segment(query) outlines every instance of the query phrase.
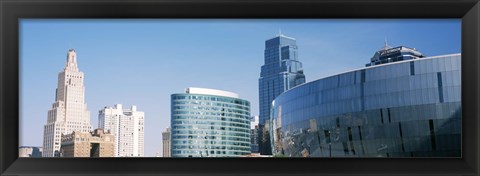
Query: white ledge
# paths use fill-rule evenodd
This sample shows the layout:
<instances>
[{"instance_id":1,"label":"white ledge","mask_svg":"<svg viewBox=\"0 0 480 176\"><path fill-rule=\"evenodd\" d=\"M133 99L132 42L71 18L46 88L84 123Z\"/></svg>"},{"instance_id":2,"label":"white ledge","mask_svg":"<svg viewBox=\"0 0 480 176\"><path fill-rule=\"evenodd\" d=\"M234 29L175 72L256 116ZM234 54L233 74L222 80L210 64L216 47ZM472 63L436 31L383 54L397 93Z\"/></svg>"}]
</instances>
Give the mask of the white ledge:
<instances>
[{"instance_id":1,"label":"white ledge","mask_svg":"<svg viewBox=\"0 0 480 176\"><path fill-rule=\"evenodd\" d=\"M211 95L222 96L235 98L239 98L239 95L235 93L226 91L213 89L203 88L190 87L186 89L185 92L191 94L202 94Z\"/></svg>"}]
</instances>

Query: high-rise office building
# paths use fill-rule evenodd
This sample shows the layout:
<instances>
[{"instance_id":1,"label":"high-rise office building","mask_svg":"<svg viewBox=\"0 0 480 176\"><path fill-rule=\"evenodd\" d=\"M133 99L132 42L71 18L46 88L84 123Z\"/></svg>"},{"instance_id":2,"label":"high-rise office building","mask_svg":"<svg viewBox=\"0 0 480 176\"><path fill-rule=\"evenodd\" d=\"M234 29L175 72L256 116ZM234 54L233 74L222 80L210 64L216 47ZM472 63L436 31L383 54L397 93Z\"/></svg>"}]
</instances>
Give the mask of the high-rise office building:
<instances>
[{"instance_id":1,"label":"high-rise office building","mask_svg":"<svg viewBox=\"0 0 480 176\"><path fill-rule=\"evenodd\" d=\"M136 106L133 106L129 109L122 109L122 104L117 104L113 107L106 107L99 111L99 117L98 124L99 128L110 131L111 133L115 135L116 140L115 147L115 157L144 157L144 112L138 111Z\"/></svg>"},{"instance_id":2,"label":"high-rise office building","mask_svg":"<svg viewBox=\"0 0 480 176\"><path fill-rule=\"evenodd\" d=\"M166 131L162 132L162 139L163 153L163 157L171 157L171 129L169 128L167 128Z\"/></svg>"},{"instance_id":3,"label":"high-rise office building","mask_svg":"<svg viewBox=\"0 0 480 176\"><path fill-rule=\"evenodd\" d=\"M260 137L260 143L259 145L261 154L271 154L270 141L270 135L267 127L269 122L271 105L273 100L281 93L305 82L305 76L303 73L302 63L298 59L298 48L296 44L296 40L294 38L288 37L280 33L279 35L265 42L264 59L264 65L262 66L259 81L259 105L260 113L259 117Z\"/></svg>"},{"instance_id":4,"label":"high-rise office building","mask_svg":"<svg viewBox=\"0 0 480 176\"><path fill-rule=\"evenodd\" d=\"M461 95L461 54L455 54L424 57L417 51L411 48L401 46L393 48L383 48L374 55L370 66L330 76L303 84L279 95L274 101L272 110L273 144L274 153L294 157L461 157L462 120ZM414 55L419 58L410 58Z\"/></svg>"},{"instance_id":5,"label":"high-rise office building","mask_svg":"<svg viewBox=\"0 0 480 176\"><path fill-rule=\"evenodd\" d=\"M249 101L239 98L238 94L230 92L218 90L201 88L187 88L185 93L171 94L171 153L172 157L235 157L250 154L250 105Z\"/></svg>"},{"instance_id":6,"label":"high-rise office building","mask_svg":"<svg viewBox=\"0 0 480 176\"><path fill-rule=\"evenodd\" d=\"M90 113L87 109L85 101L84 73L78 70L77 59L75 50L71 49L68 52L66 65L63 71L58 74L58 83L55 95L55 101L49 111L46 125L44 125L43 148L42 157L53 157L59 155L61 144L61 135L72 133L73 131L88 132L91 130L90 117Z\"/></svg>"},{"instance_id":7,"label":"high-rise office building","mask_svg":"<svg viewBox=\"0 0 480 176\"><path fill-rule=\"evenodd\" d=\"M114 149L115 139L114 135L101 129L97 129L92 132L83 132L75 131L69 134L62 135L62 140L60 156L63 157L114 157Z\"/></svg>"}]
</instances>

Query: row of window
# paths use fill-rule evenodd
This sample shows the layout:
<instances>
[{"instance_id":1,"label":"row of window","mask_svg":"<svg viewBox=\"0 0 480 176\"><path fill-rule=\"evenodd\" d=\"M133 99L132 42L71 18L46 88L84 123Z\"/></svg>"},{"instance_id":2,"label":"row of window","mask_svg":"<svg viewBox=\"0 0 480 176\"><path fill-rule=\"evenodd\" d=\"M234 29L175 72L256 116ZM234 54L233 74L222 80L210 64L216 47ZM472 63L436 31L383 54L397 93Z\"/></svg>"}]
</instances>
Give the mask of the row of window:
<instances>
[{"instance_id":1,"label":"row of window","mask_svg":"<svg viewBox=\"0 0 480 176\"><path fill-rule=\"evenodd\" d=\"M196 133L197 134L179 134L173 133L172 135L172 139L176 140L177 139L213 139L232 140L239 140L242 138L249 140L250 138L250 134L244 133L234 133L226 132L222 132L218 134L216 134L204 135Z\"/></svg>"},{"instance_id":2,"label":"row of window","mask_svg":"<svg viewBox=\"0 0 480 176\"><path fill-rule=\"evenodd\" d=\"M245 149L249 149L247 150L248 152L250 148L250 144L245 145L247 146L239 147L223 146L219 146L201 145L174 145L172 146L172 150L183 149L215 149L230 150L245 151ZM241 143L237 143L239 144L234 144L237 146L241 146Z\"/></svg>"},{"instance_id":3,"label":"row of window","mask_svg":"<svg viewBox=\"0 0 480 176\"><path fill-rule=\"evenodd\" d=\"M215 108L224 108L241 109L247 110L251 109L248 107L250 106L242 105L227 103L217 103L210 101L175 101L175 104L178 105L201 105L210 107Z\"/></svg>"},{"instance_id":4,"label":"row of window","mask_svg":"<svg viewBox=\"0 0 480 176\"><path fill-rule=\"evenodd\" d=\"M210 119L196 120L188 120L172 119L171 123L173 124L180 125L206 125L220 127L233 127L245 129L245 128L249 128L250 125L246 123L229 123L224 120L222 121L214 120Z\"/></svg>"},{"instance_id":5,"label":"row of window","mask_svg":"<svg viewBox=\"0 0 480 176\"><path fill-rule=\"evenodd\" d=\"M248 125L250 123L250 119L246 119L245 116L241 116L245 118L241 119L243 118L234 118L226 116L205 116L207 115L199 116L190 116L176 115L171 116L174 117L171 119L178 120L184 120L182 119L189 120L200 120L204 121L206 120L213 121L232 122L238 123L240 124L244 124Z\"/></svg>"},{"instance_id":6,"label":"row of window","mask_svg":"<svg viewBox=\"0 0 480 176\"><path fill-rule=\"evenodd\" d=\"M434 118L437 119L461 118L461 106L460 102L454 102L450 103L440 103L420 105L403 106L399 107L385 108L376 109L361 111L326 115L322 115L321 111L315 107L311 108L303 109L303 111L296 111L293 113L282 113L281 118L276 110L273 115L281 120L283 125L286 125L310 119L316 119L318 123L328 123L333 126L336 125L336 120L339 119L339 125L344 126L355 124L369 124L380 125L384 123L391 122L425 120Z\"/></svg>"},{"instance_id":7,"label":"row of window","mask_svg":"<svg viewBox=\"0 0 480 176\"><path fill-rule=\"evenodd\" d=\"M249 112L239 113L225 113L213 111L207 112L209 111L189 111L173 110L172 113L172 115L193 115L210 116L215 116L230 117L245 118L250 116L250 114Z\"/></svg>"},{"instance_id":8,"label":"row of window","mask_svg":"<svg viewBox=\"0 0 480 176\"><path fill-rule=\"evenodd\" d=\"M206 100L211 101L224 102L237 104L241 105L250 106L250 104L248 101L239 99L222 97L218 96L210 96L200 95L196 95L188 94L190 95L178 94L173 94L172 97L172 101L179 100Z\"/></svg>"},{"instance_id":9,"label":"row of window","mask_svg":"<svg viewBox=\"0 0 480 176\"><path fill-rule=\"evenodd\" d=\"M206 157L210 156L215 157L228 157L230 156L237 157L240 155L245 155L250 154L250 152L244 151L238 151L240 152L234 151L228 151L222 150L224 151L218 150L174 150L176 151L172 151L172 155L173 155L177 157Z\"/></svg>"},{"instance_id":10,"label":"row of window","mask_svg":"<svg viewBox=\"0 0 480 176\"><path fill-rule=\"evenodd\" d=\"M241 138L233 140L227 140L226 138L224 139L218 139L206 140L208 139L202 140L198 140L180 141L175 141L170 144L176 145L196 144L205 144L218 145L225 146L229 145L236 146L240 145L241 146L246 146L250 144L250 142L249 140L241 139ZM213 137L215 137L214 135Z\"/></svg>"},{"instance_id":11,"label":"row of window","mask_svg":"<svg viewBox=\"0 0 480 176\"><path fill-rule=\"evenodd\" d=\"M191 135L208 135L204 137L206 138L209 135L222 135L241 136L246 136L246 134L250 131L248 130L233 129L228 131L215 129L210 128L210 130L206 131L208 130L176 130L172 131L174 135L182 135L186 134Z\"/></svg>"},{"instance_id":12,"label":"row of window","mask_svg":"<svg viewBox=\"0 0 480 176\"><path fill-rule=\"evenodd\" d=\"M220 108L208 106L186 106L174 104L172 108L172 110L182 110L201 111L211 111L225 113L230 113L245 114L249 114L249 109L245 110L234 109L230 108Z\"/></svg>"},{"instance_id":13,"label":"row of window","mask_svg":"<svg viewBox=\"0 0 480 176\"><path fill-rule=\"evenodd\" d=\"M246 128L242 130L239 130L242 128L232 128L219 126L201 125L182 125L172 124L172 129L181 130L187 129L190 130L205 130L203 131L212 130L216 130L220 132L218 133L222 133L225 131L230 132L228 131L236 132L234 131L239 131L244 132L249 130L249 128Z\"/></svg>"}]
</instances>

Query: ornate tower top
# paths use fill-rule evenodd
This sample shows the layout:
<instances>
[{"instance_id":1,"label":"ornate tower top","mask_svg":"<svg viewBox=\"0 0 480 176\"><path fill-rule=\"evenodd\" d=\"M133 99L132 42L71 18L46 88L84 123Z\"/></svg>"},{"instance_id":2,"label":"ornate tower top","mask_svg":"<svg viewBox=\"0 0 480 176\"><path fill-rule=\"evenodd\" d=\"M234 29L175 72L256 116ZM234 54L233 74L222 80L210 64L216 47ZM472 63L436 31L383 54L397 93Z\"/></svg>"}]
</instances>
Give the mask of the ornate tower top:
<instances>
[{"instance_id":1,"label":"ornate tower top","mask_svg":"<svg viewBox=\"0 0 480 176\"><path fill-rule=\"evenodd\" d=\"M67 69L78 70L76 57L76 53L74 49L69 49L67 56L66 70Z\"/></svg>"}]
</instances>

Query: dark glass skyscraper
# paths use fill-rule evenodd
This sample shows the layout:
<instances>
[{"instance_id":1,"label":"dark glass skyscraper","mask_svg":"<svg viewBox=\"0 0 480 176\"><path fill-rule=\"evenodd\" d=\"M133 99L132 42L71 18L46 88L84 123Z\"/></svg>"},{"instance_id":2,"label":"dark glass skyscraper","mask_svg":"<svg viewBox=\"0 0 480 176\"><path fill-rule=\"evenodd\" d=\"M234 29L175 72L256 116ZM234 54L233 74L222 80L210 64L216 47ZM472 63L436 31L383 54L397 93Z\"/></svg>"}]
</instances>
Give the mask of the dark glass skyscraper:
<instances>
[{"instance_id":1,"label":"dark glass skyscraper","mask_svg":"<svg viewBox=\"0 0 480 176\"><path fill-rule=\"evenodd\" d=\"M295 39L279 34L280 35L265 41L264 64L261 68L261 72L259 80L259 105L260 112L259 116L260 138L259 148L261 154L271 154L270 139L268 129L268 122L270 115L271 102L280 94L289 89L305 82L305 75L303 74L302 63L298 61L298 49Z\"/></svg>"}]
</instances>

